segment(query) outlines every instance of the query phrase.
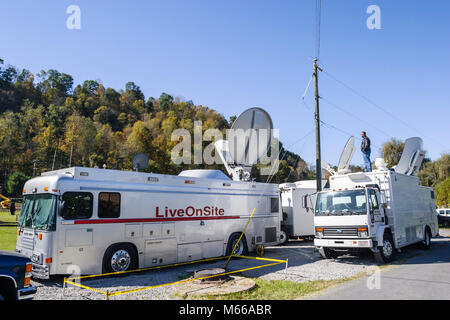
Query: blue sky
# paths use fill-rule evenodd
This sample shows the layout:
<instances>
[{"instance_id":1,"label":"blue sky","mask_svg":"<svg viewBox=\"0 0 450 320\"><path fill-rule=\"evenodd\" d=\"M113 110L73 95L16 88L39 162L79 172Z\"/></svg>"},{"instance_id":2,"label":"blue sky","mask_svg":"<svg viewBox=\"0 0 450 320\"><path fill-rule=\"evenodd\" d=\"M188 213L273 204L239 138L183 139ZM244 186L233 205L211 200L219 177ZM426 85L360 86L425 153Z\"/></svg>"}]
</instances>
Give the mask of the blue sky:
<instances>
[{"instance_id":1,"label":"blue sky","mask_svg":"<svg viewBox=\"0 0 450 320\"><path fill-rule=\"evenodd\" d=\"M265 108L271 115L284 145L312 164L315 158L313 91L311 86L303 104L301 97L311 76L315 45L315 0L228 0L92 1L70 0L47 1L1 0L0 5L0 56L6 63L35 72L52 68L72 75L76 84L88 79L99 80L107 87L122 89L127 81L134 81L147 96L159 97L162 91L213 108L227 117L238 114L246 108L256 106ZM322 0L321 48L320 63L326 73L320 73L321 119L328 124L322 127L322 154L324 159L333 164L337 163L342 149L350 134L358 137L364 129L373 142L372 159L379 155L379 147L391 137L402 139L412 136L422 136L429 157L435 160L444 152L450 152L450 94L448 77L450 69L450 2L445 0L424 1L380 0L331 1ZM74 4L81 8L81 30L70 30L66 27L67 7ZM366 26L367 6L379 5L381 12L381 30L369 30ZM363 164L360 153L356 152L352 163ZM361 97L369 98L376 106Z\"/></svg>"}]
</instances>

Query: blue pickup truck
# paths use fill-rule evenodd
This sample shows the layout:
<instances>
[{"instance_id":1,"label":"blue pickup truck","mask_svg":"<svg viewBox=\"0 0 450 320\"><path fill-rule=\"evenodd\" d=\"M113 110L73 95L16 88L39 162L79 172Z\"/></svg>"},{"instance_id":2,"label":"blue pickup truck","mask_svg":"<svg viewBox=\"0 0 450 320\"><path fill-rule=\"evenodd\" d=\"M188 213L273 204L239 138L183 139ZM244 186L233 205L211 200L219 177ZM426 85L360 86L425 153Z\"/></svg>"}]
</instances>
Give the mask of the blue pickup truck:
<instances>
[{"instance_id":1,"label":"blue pickup truck","mask_svg":"<svg viewBox=\"0 0 450 320\"><path fill-rule=\"evenodd\" d=\"M36 287L30 283L32 265L30 259L21 254L9 251L0 251L0 300L19 300L32 299L36 291Z\"/></svg>"}]
</instances>

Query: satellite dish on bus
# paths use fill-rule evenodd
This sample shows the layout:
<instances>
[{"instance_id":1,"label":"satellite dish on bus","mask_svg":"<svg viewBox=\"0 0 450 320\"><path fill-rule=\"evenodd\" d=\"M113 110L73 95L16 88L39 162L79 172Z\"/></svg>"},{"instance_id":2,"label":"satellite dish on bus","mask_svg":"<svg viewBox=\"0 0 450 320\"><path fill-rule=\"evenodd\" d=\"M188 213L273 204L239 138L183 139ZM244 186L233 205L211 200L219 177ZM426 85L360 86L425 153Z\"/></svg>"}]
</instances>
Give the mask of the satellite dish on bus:
<instances>
[{"instance_id":1,"label":"satellite dish on bus","mask_svg":"<svg viewBox=\"0 0 450 320\"><path fill-rule=\"evenodd\" d=\"M419 170L424 158L425 154L423 150L423 140L419 137L413 137L405 140L405 143L402 155L398 163L395 167L395 172L404 174L409 175L415 175Z\"/></svg>"},{"instance_id":2,"label":"satellite dish on bus","mask_svg":"<svg viewBox=\"0 0 450 320\"><path fill-rule=\"evenodd\" d=\"M339 161L338 168L338 173L348 173L349 171L349 167L351 159L352 160L355 150L355 139L352 135L348 140L344 148Z\"/></svg>"},{"instance_id":3,"label":"satellite dish on bus","mask_svg":"<svg viewBox=\"0 0 450 320\"><path fill-rule=\"evenodd\" d=\"M273 124L270 116L264 109L254 107L244 111L234 122L228 134L229 150L234 161L237 165L252 166L259 162L269 149L271 144Z\"/></svg>"},{"instance_id":4,"label":"satellite dish on bus","mask_svg":"<svg viewBox=\"0 0 450 320\"><path fill-rule=\"evenodd\" d=\"M133 169L137 171L144 170L148 167L149 157L144 153L138 153L133 157L132 162Z\"/></svg>"},{"instance_id":5,"label":"satellite dish on bus","mask_svg":"<svg viewBox=\"0 0 450 320\"><path fill-rule=\"evenodd\" d=\"M227 133L227 140L220 140L215 143L215 147L228 173L232 176L234 181L249 181L252 166L258 163L267 154L272 142L272 136L273 124L271 118L267 112L261 108L256 107L248 109L241 114L234 122L231 129Z\"/></svg>"}]
</instances>

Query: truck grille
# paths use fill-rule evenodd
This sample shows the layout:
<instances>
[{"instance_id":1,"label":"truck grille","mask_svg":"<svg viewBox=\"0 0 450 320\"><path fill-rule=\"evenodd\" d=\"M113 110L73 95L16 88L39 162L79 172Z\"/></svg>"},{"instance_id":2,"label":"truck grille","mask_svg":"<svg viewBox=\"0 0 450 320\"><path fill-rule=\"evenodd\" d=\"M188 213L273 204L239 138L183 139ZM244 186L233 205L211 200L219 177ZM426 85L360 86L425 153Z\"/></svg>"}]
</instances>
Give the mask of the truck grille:
<instances>
[{"instance_id":1,"label":"truck grille","mask_svg":"<svg viewBox=\"0 0 450 320\"><path fill-rule=\"evenodd\" d=\"M358 234L357 227L352 227L339 226L335 227L324 227L323 230L323 235L326 236L356 236L357 238Z\"/></svg>"}]
</instances>

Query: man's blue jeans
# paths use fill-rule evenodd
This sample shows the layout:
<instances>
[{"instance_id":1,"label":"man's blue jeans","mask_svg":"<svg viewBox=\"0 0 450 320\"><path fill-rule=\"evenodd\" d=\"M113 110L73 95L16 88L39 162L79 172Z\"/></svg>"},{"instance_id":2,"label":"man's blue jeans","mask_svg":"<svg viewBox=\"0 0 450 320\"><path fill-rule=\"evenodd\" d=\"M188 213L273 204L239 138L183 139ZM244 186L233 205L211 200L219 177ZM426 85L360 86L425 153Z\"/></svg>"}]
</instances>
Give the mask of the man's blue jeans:
<instances>
[{"instance_id":1,"label":"man's blue jeans","mask_svg":"<svg viewBox=\"0 0 450 320\"><path fill-rule=\"evenodd\" d=\"M370 158L371 151L370 150L366 152L363 152L363 158L364 162L365 172L371 172L372 170L372 168Z\"/></svg>"}]
</instances>

